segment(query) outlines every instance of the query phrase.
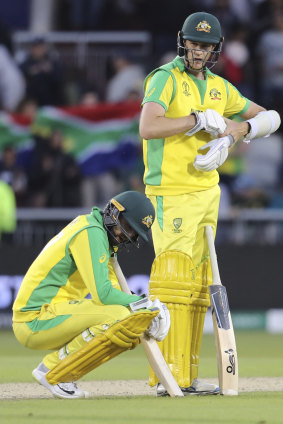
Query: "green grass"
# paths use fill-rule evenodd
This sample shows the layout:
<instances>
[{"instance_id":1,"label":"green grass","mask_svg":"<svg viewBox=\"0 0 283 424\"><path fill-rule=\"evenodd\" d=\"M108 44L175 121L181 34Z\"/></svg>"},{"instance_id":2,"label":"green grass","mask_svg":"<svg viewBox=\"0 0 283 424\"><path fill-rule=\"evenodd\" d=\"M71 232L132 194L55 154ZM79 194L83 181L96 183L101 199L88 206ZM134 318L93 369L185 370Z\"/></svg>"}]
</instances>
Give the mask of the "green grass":
<instances>
[{"instance_id":1,"label":"green grass","mask_svg":"<svg viewBox=\"0 0 283 424\"><path fill-rule=\"evenodd\" d=\"M238 332L236 335L239 360L239 371L241 377L253 377L260 376L265 377L283 376L283 367L282 363L283 353L283 339L282 335L273 335L261 332ZM0 382L32 382L31 372L34 367L38 365L44 355L44 352L30 350L25 348L18 343L11 331L0 331L0 343L1 347L0 354L1 365L0 370ZM98 368L83 379L87 380L147 379L148 370L147 359L140 345L138 348L132 351L126 352L109 362ZM213 335L204 335L201 354L200 377L217 377L217 369L216 358Z\"/></svg>"},{"instance_id":2,"label":"green grass","mask_svg":"<svg viewBox=\"0 0 283 424\"><path fill-rule=\"evenodd\" d=\"M283 394L279 392L242 393L239 397L187 397L183 399L143 397L119 398L99 398L77 401L45 399L0 401L0 424L46 424L51 422L55 424L96 423L134 424L147 423L161 424L174 423L207 424L283 424ZM240 332L236 334L239 359L240 377L261 377L283 376L282 360L283 356L283 335L272 335L261 332ZM32 382L31 371L41 360L44 353L26 349L19 344L10 331L1 331L0 336L0 382ZM83 379L85 380L146 379L148 370L147 360L141 346L133 351L124 353L113 360L95 370ZM201 357L200 377L217 377L217 369L213 335L204 335Z\"/></svg>"},{"instance_id":3,"label":"green grass","mask_svg":"<svg viewBox=\"0 0 283 424\"><path fill-rule=\"evenodd\" d=\"M201 424L282 424L283 410L282 393L257 393L255 394L245 394L235 398L223 397L187 397L183 399L163 398L149 398L145 397L135 398L119 398L111 399L103 398L71 401L67 400L33 400L0 402L0 418L2 424L47 424L51 423L68 424L83 423L88 424L144 424L172 424L178 423Z\"/></svg>"}]
</instances>

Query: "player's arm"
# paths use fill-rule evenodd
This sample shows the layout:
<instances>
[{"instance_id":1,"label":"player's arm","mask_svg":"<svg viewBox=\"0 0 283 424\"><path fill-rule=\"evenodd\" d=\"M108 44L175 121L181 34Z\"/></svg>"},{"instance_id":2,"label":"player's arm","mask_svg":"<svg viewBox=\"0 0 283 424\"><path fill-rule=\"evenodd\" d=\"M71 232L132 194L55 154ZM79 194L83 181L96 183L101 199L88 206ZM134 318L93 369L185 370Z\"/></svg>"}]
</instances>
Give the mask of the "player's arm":
<instances>
[{"instance_id":1,"label":"player's arm","mask_svg":"<svg viewBox=\"0 0 283 424\"><path fill-rule=\"evenodd\" d=\"M249 133L250 127L249 123L246 121L254 117L259 113L265 111L265 109L259 105L253 102L250 102L248 109L242 114L240 115L243 120L245 121L239 122L226 118L224 118L225 121L227 126L225 131L221 136L221 137L229 135L232 135L235 141L241 140L244 137Z\"/></svg>"},{"instance_id":2,"label":"player's arm","mask_svg":"<svg viewBox=\"0 0 283 424\"><path fill-rule=\"evenodd\" d=\"M114 304L119 304L127 307L130 303L141 299L141 296L129 295L113 287L109 278L109 271L108 266L109 256L109 247L102 230L100 228L92 227L80 232L73 238L69 246L70 252L76 264L77 268L93 299L95 299L105 305Z\"/></svg>"},{"instance_id":3,"label":"player's arm","mask_svg":"<svg viewBox=\"0 0 283 424\"><path fill-rule=\"evenodd\" d=\"M166 113L170 104L174 98L175 94L177 90L176 83L171 74L163 70L159 70L145 83L145 95L142 104L142 109L139 128L141 137L148 140L158 139L173 136L184 132L188 137L201 130L206 131L216 136L224 131L226 126L224 119L218 112L208 109L204 112L187 114L184 110L184 116L173 118L167 117Z\"/></svg>"},{"instance_id":4,"label":"player's arm","mask_svg":"<svg viewBox=\"0 0 283 424\"><path fill-rule=\"evenodd\" d=\"M192 114L187 116L176 118L169 118L165 116L166 111L163 106L157 103L153 102L148 102L144 104L141 114L139 130L142 138L147 139L158 139L172 136L181 133L183 133L193 128L196 124L196 117Z\"/></svg>"},{"instance_id":5,"label":"player's arm","mask_svg":"<svg viewBox=\"0 0 283 424\"><path fill-rule=\"evenodd\" d=\"M226 124L222 116L217 112L211 109L207 109L205 112L193 113L187 116L175 118L169 118L165 116L166 110L160 104L153 102L148 102L144 104L140 120L140 134L143 139L156 139L168 137L181 133L186 133L187 136L191 136L201 130L203 130L217 137L226 128Z\"/></svg>"}]
</instances>

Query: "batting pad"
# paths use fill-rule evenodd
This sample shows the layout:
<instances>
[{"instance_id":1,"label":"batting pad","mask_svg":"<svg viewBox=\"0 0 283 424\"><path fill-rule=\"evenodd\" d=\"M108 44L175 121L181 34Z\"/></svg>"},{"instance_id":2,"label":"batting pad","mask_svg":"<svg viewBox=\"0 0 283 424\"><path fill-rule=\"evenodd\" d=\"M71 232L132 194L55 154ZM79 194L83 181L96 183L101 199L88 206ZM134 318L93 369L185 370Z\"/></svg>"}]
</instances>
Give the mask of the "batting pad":
<instances>
[{"instance_id":1,"label":"batting pad","mask_svg":"<svg viewBox=\"0 0 283 424\"><path fill-rule=\"evenodd\" d=\"M158 343L162 353L172 373L180 387L188 387L192 384L193 379L197 377L199 358L199 354L202 337L204 319L209 303L208 278L207 276L208 266L207 259L196 269L190 256L181 251L173 250L163 252L155 258L152 268L149 286L149 293L152 298L158 297L161 301L165 303L169 310L171 318L171 326L168 334L164 341ZM151 368L150 370L149 383L151 387L157 384L158 380Z\"/></svg>"},{"instance_id":2,"label":"batting pad","mask_svg":"<svg viewBox=\"0 0 283 424\"><path fill-rule=\"evenodd\" d=\"M134 349L139 343L139 338L148 327L153 318L159 314L159 310L152 311L146 310L133 313L124 319L115 323L102 334L95 337L82 348L63 359L60 363L47 373L46 378L48 382L53 385L63 382L68 382L75 381L99 366L123 352L127 350Z\"/></svg>"}]
</instances>

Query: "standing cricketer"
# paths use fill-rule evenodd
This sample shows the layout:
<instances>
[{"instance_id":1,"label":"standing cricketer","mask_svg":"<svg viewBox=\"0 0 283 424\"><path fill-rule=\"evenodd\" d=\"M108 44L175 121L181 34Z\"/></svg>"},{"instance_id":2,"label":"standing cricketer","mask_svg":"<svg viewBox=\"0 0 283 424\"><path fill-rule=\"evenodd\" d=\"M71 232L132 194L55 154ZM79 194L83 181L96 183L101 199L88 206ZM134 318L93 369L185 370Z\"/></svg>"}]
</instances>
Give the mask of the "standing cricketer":
<instances>
[{"instance_id":1,"label":"standing cricketer","mask_svg":"<svg viewBox=\"0 0 283 424\"><path fill-rule=\"evenodd\" d=\"M119 246L130 243L137 245L139 236L146 241L155 216L154 208L145 195L134 191L128 191L118 195L109 201L104 211L94 207L90 214L78 216L47 244L31 266L25 276L13 306L13 330L18 341L28 348L42 350L52 350L32 372L33 377L56 397L63 398L81 398L88 397L88 393L79 389L74 382L93 369L126 350L135 348L139 342L139 338L145 331L157 340L161 340L167 335L170 325L170 316L166 306L158 300L153 302L146 296L129 295L121 291L110 258ZM91 299L84 298L90 293Z\"/></svg>"},{"instance_id":2,"label":"standing cricketer","mask_svg":"<svg viewBox=\"0 0 283 424\"><path fill-rule=\"evenodd\" d=\"M150 295L158 298L167 305L171 316L171 326L168 336L160 346L166 360L184 394L219 394L218 387L198 380L199 355L205 314L209 303L208 285L212 283L208 249L205 236L205 226L210 225L216 233L220 194L218 168L226 159L233 144L241 140L247 141L268 135L276 131L280 124L280 117L276 111L269 111L242 96L233 85L210 70L217 61L221 51L223 40L220 23L216 17L208 13L198 12L187 17L177 39L177 57L172 61L151 72L145 79L145 93L140 122L140 133L143 139L146 193L155 207L156 218L152 231L156 257L152 267L150 282ZM157 396L168 395L160 382L157 386ZM151 370L150 375L150 385L154 386L159 382ZM230 119L234 115L239 115L243 121L237 122Z\"/></svg>"}]
</instances>

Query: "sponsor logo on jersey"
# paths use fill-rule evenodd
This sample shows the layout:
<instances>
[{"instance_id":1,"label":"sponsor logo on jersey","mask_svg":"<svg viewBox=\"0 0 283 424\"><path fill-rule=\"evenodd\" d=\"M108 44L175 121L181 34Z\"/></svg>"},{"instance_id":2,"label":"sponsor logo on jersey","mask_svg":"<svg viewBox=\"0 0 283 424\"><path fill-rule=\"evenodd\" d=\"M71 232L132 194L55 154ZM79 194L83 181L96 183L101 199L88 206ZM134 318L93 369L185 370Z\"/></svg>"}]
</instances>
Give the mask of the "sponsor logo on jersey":
<instances>
[{"instance_id":1,"label":"sponsor logo on jersey","mask_svg":"<svg viewBox=\"0 0 283 424\"><path fill-rule=\"evenodd\" d=\"M189 84L187 82L183 81L182 83L182 87L183 93L185 96L189 96L192 94L188 91L190 90Z\"/></svg>"},{"instance_id":2,"label":"sponsor logo on jersey","mask_svg":"<svg viewBox=\"0 0 283 424\"><path fill-rule=\"evenodd\" d=\"M152 215L150 215L146 216L146 217L142 219L142 223L148 228L150 228L151 227L153 223L153 219Z\"/></svg>"},{"instance_id":3,"label":"sponsor logo on jersey","mask_svg":"<svg viewBox=\"0 0 283 424\"><path fill-rule=\"evenodd\" d=\"M220 92L215 88L214 88L210 90L209 95L212 101L213 100L221 100L222 97L221 92Z\"/></svg>"},{"instance_id":4,"label":"sponsor logo on jersey","mask_svg":"<svg viewBox=\"0 0 283 424\"><path fill-rule=\"evenodd\" d=\"M154 92L156 88L154 87L146 93L145 97L147 97L147 98L151 96Z\"/></svg>"},{"instance_id":5,"label":"sponsor logo on jersey","mask_svg":"<svg viewBox=\"0 0 283 424\"><path fill-rule=\"evenodd\" d=\"M105 254L103 255L99 258L99 262L102 263L104 263L107 257L107 255Z\"/></svg>"},{"instance_id":6,"label":"sponsor logo on jersey","mask_svg":"<svg viewBox=\"0 0 283 424\"><path fill-rule=\"evenodd\" d=\"M200 23L196 26L196 30L199 31L203 31L209 33L210 33L211 27L208 22L204 20L205 21L198 22Z\"/></svg>"},{"instance_id":7,"label":"sponsor logo on jersey","mask_svg":"<svg viewBox=\"0 0 283 424\"><path fill-rule=\"evenodd\" d=\"M180 228L182 224L182 218L174 218L173 221L174 229L172 231L175 233L179 233L183 231Z\"/></svg>"}]
</instances>

